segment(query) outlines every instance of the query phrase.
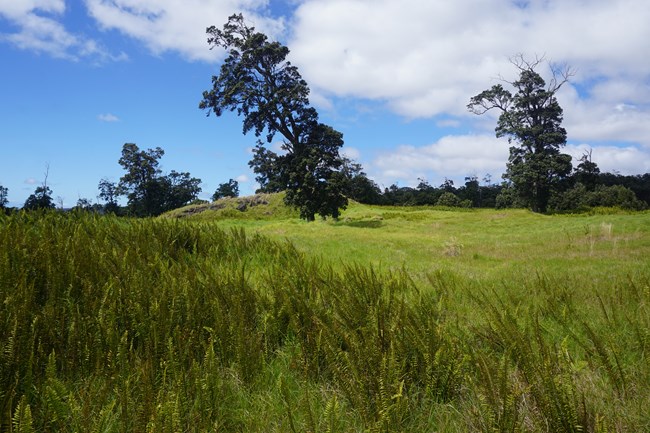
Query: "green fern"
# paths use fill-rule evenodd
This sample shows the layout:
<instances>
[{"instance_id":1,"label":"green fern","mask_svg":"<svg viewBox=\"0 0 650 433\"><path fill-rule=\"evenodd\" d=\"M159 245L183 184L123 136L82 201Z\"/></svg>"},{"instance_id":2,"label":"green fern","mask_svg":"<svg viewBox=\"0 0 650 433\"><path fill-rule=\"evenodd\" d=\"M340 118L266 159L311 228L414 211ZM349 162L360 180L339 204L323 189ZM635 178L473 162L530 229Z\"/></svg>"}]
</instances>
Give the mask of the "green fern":
<instances>
[{"instance_id":1,"label":"green fern","mask_svg":"<svg viewBox=\"0 0 650 433\"><path fill-rule=\"evenodd\" d=\"M33 424L31 409L30 405L28 404L25 396L22 396L14 412L13 421L13 428L15 433L31 433L35 432Z\"/></svg>"}]
</instances>

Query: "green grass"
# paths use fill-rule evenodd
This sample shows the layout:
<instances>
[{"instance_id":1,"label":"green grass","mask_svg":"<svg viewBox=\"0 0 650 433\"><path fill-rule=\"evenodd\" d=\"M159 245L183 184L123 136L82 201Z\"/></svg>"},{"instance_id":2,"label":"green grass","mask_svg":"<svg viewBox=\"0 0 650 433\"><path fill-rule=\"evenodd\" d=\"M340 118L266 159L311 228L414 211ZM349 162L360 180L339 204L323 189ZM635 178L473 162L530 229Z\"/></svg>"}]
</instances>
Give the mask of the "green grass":
<instances>
[{"instance_id":1,"label":"green grass","mask_svg":"<svg viewBox=\"0 0 650 433\"><path fill-rule=\"evenodd\" d=\"M338 222L328 221L304 222L294 218L270 218L228 219L212 219L221 227L243 227L250 232L260 233L275 239L286 239L292 242L302 251L322 256L334 264L356 262L389 270L399 269L406 266L412 274L425 274L438 271L452 272L471 279L498 281L523 273L524 268L528 273L543 272L569 276L575 274L588 273L597 278L608 278L611 267L621 274L631 273L646 266L650 255L650 213L627 213L584 215L542 215L523 210L469 210L457 211L432 208L373 207L352 203Z\"/></svg>"},{"instance_id":2,"label":"green grass","mask_svg":"<svg viewBox=\"0 0 650 433\"><path fill-rule=\"evenodd\" d=\"M352 204L339 221L302 223L274 197L241 212L236 201L220 209L197 212L181 210L166 218L137 220L81 214L21 214L0 217L0 411L0 431L53 431L412 432L499 432L650 431L650 260L650 213L599 212L592 215L541 216L524 211L450 210L431 208L383 208Z\"/></svg>"}]
</instances>

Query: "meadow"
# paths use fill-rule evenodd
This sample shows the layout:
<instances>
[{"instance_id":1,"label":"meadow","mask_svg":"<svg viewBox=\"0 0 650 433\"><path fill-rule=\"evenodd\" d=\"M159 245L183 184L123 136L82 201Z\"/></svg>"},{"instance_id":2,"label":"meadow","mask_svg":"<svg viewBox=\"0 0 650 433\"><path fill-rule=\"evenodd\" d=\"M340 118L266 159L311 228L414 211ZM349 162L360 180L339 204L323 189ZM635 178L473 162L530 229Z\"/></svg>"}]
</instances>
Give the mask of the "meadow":
<instances>
[{"instance_id":1,"label":"meadow","mask_svg":"<svg viewBox=\"0 0 650 433\"><path fill-rule=\"evenodd\" d=\"M262 204L238 211L236 203L216 209L182 209L156 219L130 219L81 213L23 213L0 217L0 427L5 431L190 432L625 432L650 431L650 213L626 213L604 208L589 214L544 216L521 210L457 210L434 208L389 208L352 204L339 221L303 222L271 196Z\"/></svg>"}]
</instances>

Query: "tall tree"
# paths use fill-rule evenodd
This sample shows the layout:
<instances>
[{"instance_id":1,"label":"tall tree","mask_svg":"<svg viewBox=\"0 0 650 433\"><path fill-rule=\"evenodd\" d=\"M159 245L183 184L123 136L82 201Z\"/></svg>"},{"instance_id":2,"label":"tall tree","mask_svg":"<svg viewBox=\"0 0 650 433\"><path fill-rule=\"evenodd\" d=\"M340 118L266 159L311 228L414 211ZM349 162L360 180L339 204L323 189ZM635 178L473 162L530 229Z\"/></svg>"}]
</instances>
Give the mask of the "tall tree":
<instances>
[{"instance_id":1,"label":"tall tree","mask_svg":"<svg viewBox=\"0 0 650 433\"><path fill-rule=\"evenodd\" d=\"M568 67L561 70L551 67L553 75L548 85L535 69L544 59L540 59L530 62L520 55L510 60L519 71L519 80L508 83L516 90L514 94L499 84L471 98L468 108L470 112L480 115L495 108L501 112L495 129L497 137L507 137L510 144L515 143L510 149L510 154L504 178L511 181L516 193L534 212L546 212L550 195L561 180L570 174L572 168L570 156L559 151L566 143L566 131L561 125L563 118L563 111L555 96L558 91L568 80L573 73Z\"/></svg>"},{"instance_id":2,"label":"tall tree","mask_svg":"<svg viewBox=\"0 0 650 433\"><path fill-rule=\"evenodd\" d=\"M337 217L340 209L347 205L347 200L343 194L338 172L342 164L338 151L343 144L342 135L330 127L319 123L317 111L309 105L309 89L296 67L286 60L289 49L278 42L270 42L265 34L257 32L246 24L242 15L232 15L222 29L212 26L207 29L210 48L221 47L229 52L221 67L219 75L212 77L212 89L204 92L199 107L220 117L224 111L235 111L243 117L243 134L253 131L256 136L266 135L266 141L270 143L277 132L283 136L283 155L278 155L266 149L262 141L258 141L255 155L250 165L258 175L262 188L281 188L287 190L286 202L300 209L303 218L313 220L315 214Z\"/></svg>"}]
</instances>

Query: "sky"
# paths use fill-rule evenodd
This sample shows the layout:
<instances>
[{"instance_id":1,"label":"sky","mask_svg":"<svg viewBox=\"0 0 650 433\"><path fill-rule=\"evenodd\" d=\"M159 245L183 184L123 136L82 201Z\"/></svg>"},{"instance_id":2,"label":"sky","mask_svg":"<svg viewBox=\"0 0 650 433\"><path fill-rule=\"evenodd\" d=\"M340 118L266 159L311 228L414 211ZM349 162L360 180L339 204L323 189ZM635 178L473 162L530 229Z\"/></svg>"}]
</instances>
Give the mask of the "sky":
<instances>
[{"instance_id":1,"label":"sky","mask_svg":"<svg viewBox=\"0 0 650 433\"><path fill-rule=\"evenodd\" d=\"M650 4L647 0L103 0L0 0L0 185L9 188L9 205L20 207L37 186L47 182L58 205L73 207L81 197L98 203L98 182L103 178L116 182L125 173L118 163L123 143L135 143L142 149L161 147L166 152L160 161L163 171L187 172L203 181L201 198L208 199L220 184L236 178L242 195L252 194L257 187L248 164L257 137L242 134L242 119L231 113L216 118L197 108L203 91L208 89L226 53L208 46L205 28L211 25L221 27L232 13L243 13L248 23L291 49L289 60L296 65L311 89L310 100L323 121L344 134L343 153L361 164L378 186L416 186L422 178L437 187L448 177L459 187L468 175L499 182L508 158L508 141L495 138L496 112L477 117L466 109L470 98L493 85L517 79L517 70L509 60L518 55L570 67L575 73L557 94L569 139L563 151L577 159L588 151L601 170L635 175L650 172ZM549 80L550 67L542 62L537 71Z\"/></svg>"}]
</instances>

